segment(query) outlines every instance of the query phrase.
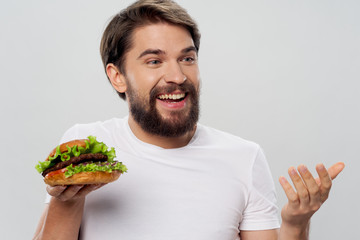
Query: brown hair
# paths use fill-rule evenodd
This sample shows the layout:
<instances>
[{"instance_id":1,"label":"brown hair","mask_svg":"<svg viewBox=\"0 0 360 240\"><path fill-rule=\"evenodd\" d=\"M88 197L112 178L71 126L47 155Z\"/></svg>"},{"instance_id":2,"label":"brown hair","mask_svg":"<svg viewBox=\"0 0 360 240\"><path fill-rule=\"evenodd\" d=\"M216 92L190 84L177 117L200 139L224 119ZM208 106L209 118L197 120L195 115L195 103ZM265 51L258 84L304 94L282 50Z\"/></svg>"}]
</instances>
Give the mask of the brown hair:
<instances>
[{"instance_id":1,"label":"brown hair","mask_svg":"<svg viewBox=\"0 0 360 240\"><path fill-rule=\"evenodd\" d=\"M187 12L187 11L172 0L139 0L134 3L113 17L107 26L103 34L100 46L100 51L105 70L108 63L113 63L118 68L121 73L125 74L124 64L125 58L125 54L132 48L132 34L136 28L153 23L164 22L181 26L188 30L192 37L196 49L199 50L200 42L200 34L197 25ZM123 99L125 99L125 94L118 92L119 96Z\"/></svg>"}]
</instances>

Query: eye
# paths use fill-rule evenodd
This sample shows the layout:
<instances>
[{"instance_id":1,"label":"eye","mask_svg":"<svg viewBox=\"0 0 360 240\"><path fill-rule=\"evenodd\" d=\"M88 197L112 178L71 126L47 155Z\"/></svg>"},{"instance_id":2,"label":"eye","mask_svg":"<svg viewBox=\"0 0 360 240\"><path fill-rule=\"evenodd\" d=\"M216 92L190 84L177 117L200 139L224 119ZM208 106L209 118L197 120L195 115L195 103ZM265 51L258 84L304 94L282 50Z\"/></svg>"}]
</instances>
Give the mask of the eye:
<instances>
[{"instance_id":1,"label":"eye","mask_svg":"<svg viewBox=\"0 0 360 240\"><path fill-rule=\"evenodd\" d=\"M186 55L181 58L180 61L185 63L188 64L194 64L197 60L197 56L193 54L188 54L190 55Z\"/></svg>"},{"instance_id":2,"label":"eye","mask_svg":"<svg viewBox=\"0 0 360 240\"><path fill-rule=\"evenodd\" d=\"M195 63L196 59L197 58L190 56L189 56L182 58L181 61L182 62L189 64L191 64Z\"/></svg>"},{"instance_id":3,"label":"eye","mask_svg":"<svg viewBox=\"0 0 360 240\"><path fill-rule=\"evenodd\" d=\"M157 65L161 63L161 61L156 59L152 60L150 60L146 62L146 64L151 65Z\"/></svg>"}]
</instances>

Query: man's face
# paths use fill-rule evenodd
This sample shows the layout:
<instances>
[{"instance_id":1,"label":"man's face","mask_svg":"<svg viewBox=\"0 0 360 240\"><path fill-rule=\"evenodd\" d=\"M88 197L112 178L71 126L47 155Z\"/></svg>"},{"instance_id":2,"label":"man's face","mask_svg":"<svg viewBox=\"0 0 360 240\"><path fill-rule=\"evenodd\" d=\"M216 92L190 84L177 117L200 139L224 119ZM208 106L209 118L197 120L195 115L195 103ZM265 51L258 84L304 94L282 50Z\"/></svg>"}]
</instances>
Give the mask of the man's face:
<instances>
[{"instance_id":1,"label":"man's face","mask_svg":"<svg viewBox=\"0 0 360 240\"><path fill-rule=\"evenodd\" d=\"M158 135L168 137L176 137L181 136L188 132L193 130L197 122L199 114L199 86L200 82L198 65L197 60L197 53L191 36L187 30L181 27L164 23L158 23L149 25L136 29L133 35L133 48L125 55L125 78L127 86L126 94L128 101L131 115L138 124L147 132Z\"/></svg>"}]
</instances>

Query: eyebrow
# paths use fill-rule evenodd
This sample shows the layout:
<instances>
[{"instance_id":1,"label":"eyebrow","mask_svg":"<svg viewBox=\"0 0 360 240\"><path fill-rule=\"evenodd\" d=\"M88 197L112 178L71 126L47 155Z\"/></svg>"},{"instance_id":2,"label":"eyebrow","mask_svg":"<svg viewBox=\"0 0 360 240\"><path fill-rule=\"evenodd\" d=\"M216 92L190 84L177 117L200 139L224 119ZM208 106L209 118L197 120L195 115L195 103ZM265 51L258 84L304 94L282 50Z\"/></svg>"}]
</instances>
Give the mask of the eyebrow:
<instances>
[{"instance_id":1,"label":"eyebrow","mask_svg":"<svg viewBox=\"0 0 360 240\"><path fill-rule=\"evenodd\" d=\"M159 55L164 55L165 53L165 51L158 49L148 49L144 51L138 56L137 60L138 59L139 59L144 56L147 55L152 55L150 54Z\"/></svg>"},{"instance_id":2,"label":"eyebrow","mask_svg":"<svg viewBox=\"0 0 360 240\"><path fill-rule=\"evenodd\" d=\"M139 59L146 55L152 55L150 54L157 55L165 55L166 53L166 52L160 49L147 49L141 53L138 57L137 59ZM185 47L182 51L181 49L181 53L187 53L193 51L195 51L197 54L197 50L194 46L190 46L186 48Z\"/></svg>"},{"instance_id":3,"label":"eyebrow","mask_svg":"<svg viewBox=\"0 0 360 240\"><path fill-rule=\"evenodd\" d=\"M181 53L187 53L193 51L197 53L198 52L195 46L190 46L186 48L181 51Z\"/></svg>"}]
</instances>

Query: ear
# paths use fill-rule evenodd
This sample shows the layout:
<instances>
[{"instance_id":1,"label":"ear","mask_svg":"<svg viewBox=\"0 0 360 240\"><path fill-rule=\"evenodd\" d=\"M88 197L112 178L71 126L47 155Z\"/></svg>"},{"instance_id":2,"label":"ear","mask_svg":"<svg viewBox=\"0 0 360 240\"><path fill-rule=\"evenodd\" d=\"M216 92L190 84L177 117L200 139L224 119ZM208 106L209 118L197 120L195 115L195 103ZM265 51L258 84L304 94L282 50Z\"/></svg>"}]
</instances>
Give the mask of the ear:
<instances>
[{"instance_id":1,"label":"ear","mask_svg":"<svg viewBox=\"0 0 360 240\"><path fill-rule=\"evenodd\" d=\"M112 62L106 66L106 72L109 79L112 85L117 91L121 93L125 93L127 89L127 85L126 82L125 77Z\"/></svg>"}]
</instances>

